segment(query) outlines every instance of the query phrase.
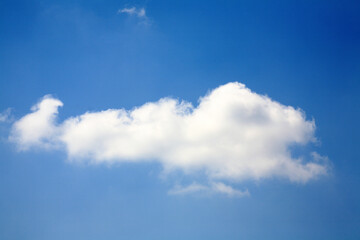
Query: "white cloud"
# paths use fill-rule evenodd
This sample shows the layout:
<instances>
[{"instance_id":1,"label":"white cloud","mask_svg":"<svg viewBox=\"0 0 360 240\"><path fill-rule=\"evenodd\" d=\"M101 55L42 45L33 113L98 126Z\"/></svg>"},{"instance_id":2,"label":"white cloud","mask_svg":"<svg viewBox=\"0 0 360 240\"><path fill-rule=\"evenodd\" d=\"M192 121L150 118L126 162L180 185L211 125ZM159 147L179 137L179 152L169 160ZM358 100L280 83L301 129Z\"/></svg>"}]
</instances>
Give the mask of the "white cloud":
<instances>
[{"instance_id":1,"label":"white cloud","mask_svg":"<svg viewBox=\"0 0 360 240\"><path fill-rule=\"evenodd\" d=\"M56 126L54 121L58 112L58 107L63 106L62 102L58 100L53 98L49 95L45 95L38 104L34 105L31 109L32 113L28 114L13 124L12 133L9 140L16 142L21 150L26 150L32 147L41 147L45 148L54 147L57 142L58 134L61 134L60 129Z\"/></svg>"},{"instance_id":2,"label":"white cloud","mask_svg":"<svg viewBox=\"0 0 360 240\"><path fill-rule=\"evenodd\" d=\"M119 8L118 13L122 14L121 13L127 14L132 16L136 16L140 18L146 18L146 13L145 8L140 8L132 7L130 8L126 8L120 9Z\"/></svg>"},{"instance_id":3,"label":"white cloud","mask_svg":"<svg viewBox=\"0 0 360 240\"><path fill-rule=\"evenodd\" d=\"M256 180L275 177L285 178L297 182L306 182L328 172L327 165L320 155L313 155L314 159L306 161L302 158L293 158L290 147L296 145L303 145L314 141L315 122L307 120L302 110L278 103L265 96L256 94L242 84L234 82L218 87L199 100L198 106L194 107L190 103L170 98L163 98L156 102L150 102L132 110L118 109L110 109L98 112L89 112L70 118L59 124L55 120L62 102L49 96L44 97L39 103L32 108L32 112L14 123L10 139L17 143L20 149L25 150L31 147L43 147L48 149L54 147L63 147L72 161L84 161L96 164L106 163L155 161L161 163L166 173L178 170L190 175L200 173L205 174L210 182L225 180L236 182L247 180ZM240 194L229 186L218 183L211 185L211 189L230 195ZM192 191L202 187L195 185L181 191Z\"/></svg>"}]
</instances>

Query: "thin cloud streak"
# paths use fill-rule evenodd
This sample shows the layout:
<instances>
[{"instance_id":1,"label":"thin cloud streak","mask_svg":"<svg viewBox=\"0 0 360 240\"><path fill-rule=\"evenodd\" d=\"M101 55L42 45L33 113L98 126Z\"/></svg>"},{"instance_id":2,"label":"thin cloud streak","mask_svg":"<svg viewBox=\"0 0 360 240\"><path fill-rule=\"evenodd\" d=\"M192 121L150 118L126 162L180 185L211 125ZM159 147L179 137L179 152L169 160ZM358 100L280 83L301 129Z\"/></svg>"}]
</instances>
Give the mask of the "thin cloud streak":
<instances>
[{"instance_id":1,"label":"thin cloud streak","mask_svg":"<svg viewBox=\"0 0 360 240\"><path fill-rule=\"evenodd\" d=\"M199 184L195 182L187 186L177 185L176 185L171 189L168 192L169 195L185 195L198 193L219 194L225 195L228 197L234 197L238 198L250 196L249 190L241 191L232 187L221 182L213 182L208 186L200 184Z\"/></svg>"}]
</instances>

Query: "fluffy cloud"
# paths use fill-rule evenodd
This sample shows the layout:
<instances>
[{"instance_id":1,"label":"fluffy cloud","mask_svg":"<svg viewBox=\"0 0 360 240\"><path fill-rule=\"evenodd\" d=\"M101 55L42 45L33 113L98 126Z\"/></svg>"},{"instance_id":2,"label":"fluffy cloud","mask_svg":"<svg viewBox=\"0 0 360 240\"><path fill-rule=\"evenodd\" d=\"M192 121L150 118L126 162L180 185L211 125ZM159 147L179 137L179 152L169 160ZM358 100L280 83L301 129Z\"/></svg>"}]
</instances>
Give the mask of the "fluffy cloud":
<instances>
[{"instance_id":1,"label":"fluffy cloud","mask_svg":"<svg viewBox=\"0 0 360 240\"><path fill-rule=\"evenodd\" d=\"M154 161L161 163L166 173L179 170L190 176L199 173L204 174L211 183L210 189L230 195L237 195L237 190L216 181L223 180L237 182L275 177L285 178L297 182L305 182L327 173L327 164L320 155L313 153L314 158L310 159L299 157L293 157L290 147L307 144L314 141L315 122L306 120L304 113L299 109L283 105L265 96L254 93L243 84L234 82L218 87L199 100L199 104L195 107L190 103L170 98L163 98L156 102L150 102L132 110L118 109L110 109L98 112L89 112L68 119L61 123L55 121L62 102L50 96L46 96L32 108L32 112L14 123L10 139L18 144L20 149L26 150L32 147L43 148L64 148L72 161L85 161L97 164L105 163ZM180 191L191 191L200 186L191 186Z\"/></svg>"},{"instance_id":2,"label":"fluffy cloud","mask_svg":"<svg viewBox=\"0 0 360 240\"><path fill-rule=\"evenodd\" d=\"M58 142L56 138L57 138L58 134L61 134L60 129L54 125L54 121L58 112L58 108L64 104L62 102L47 95L42 98L41 102L40 102L31 108L32 113L28 114L19 120L14 123L10 140L16 142L21 150L26 150L32 147L39 147L46 148L53 147Z\"/></svg>"}]
</instances>

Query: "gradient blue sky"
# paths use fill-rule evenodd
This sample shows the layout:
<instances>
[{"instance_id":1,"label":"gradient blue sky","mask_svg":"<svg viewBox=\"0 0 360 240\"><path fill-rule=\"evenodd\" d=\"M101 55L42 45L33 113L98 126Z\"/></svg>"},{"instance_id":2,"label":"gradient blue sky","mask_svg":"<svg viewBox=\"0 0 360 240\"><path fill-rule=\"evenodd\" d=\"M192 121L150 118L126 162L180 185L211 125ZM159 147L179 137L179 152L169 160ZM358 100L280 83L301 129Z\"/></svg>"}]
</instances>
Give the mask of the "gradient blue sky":
<instances>
[{"instance_id":1,"label":"gradient blue sky","mask_svg":"<svg viewBox=\"0 0 360 240\"><path fill-rule=\"evenodd\" d=\"M0 123L0 239L128 239L207 239L360 239L360 156L359 152L360 120L360 4L356 1L134 1L13 1L1 0L0 8L0 112L12 107L12 118L17 119L28 113L30 107L47 93L57 97L65 104L59 115L60 120L89 111L96 111L112 108L130 108L167 96L184 99L196 105L198 98L212 89L228 82L239 81L257 93L264 94L283 104L302 108L309 119L314 118L317 126L316 135L321 143L313 148L330 159L333 171L327 176L302 184L276 179L242 183L238 186L248 188L252 196L241 198L231 198L220 195L196 195L174 196L166 194L174 182L161 178L161 165L147 163L116 166L69 164L65 152L33 150L18 153L14 144L7 141L12 121ZM133 6L146 9L146 19L117 13L119 9Z\"/></svg>"}]
</instances>

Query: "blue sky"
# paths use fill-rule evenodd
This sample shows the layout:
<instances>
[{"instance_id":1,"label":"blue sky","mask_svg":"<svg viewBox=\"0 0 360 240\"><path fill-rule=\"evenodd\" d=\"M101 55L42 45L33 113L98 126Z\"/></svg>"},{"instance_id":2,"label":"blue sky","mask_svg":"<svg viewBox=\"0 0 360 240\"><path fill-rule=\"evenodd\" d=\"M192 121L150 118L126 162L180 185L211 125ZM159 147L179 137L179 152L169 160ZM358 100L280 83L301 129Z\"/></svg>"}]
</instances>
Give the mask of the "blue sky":
<instances>
[{"instance_id":1,"label":"blue sky","mask_svg":"<svg viewBox=\"0 0 360 240\"><path fill-rule=\"evenodd\" d=\"M359 85L360 71L360 4L354 1L90 1L0 1L0 239L266 239L360 239L360 169L358 144L360 113ZM108 109L127 109L130 119L138 119L131 110L142 109L144 103L152 103L156 111L149 114L159 116L148 126L155 129L169 111L165 104L178 113L164 120L174 119L163 132L171 157L159 148L153 134L163 130L145 133L146 125L130 125L134 134L128 136L125 148L134 152L121 151L121 145L98 147L98 133L109 142L122 141L123 133L115 136L103 135L104 126L95 121L95 127L84 129L89 134L99 126L99 132L94 133L94 143L86 145L87 137L81 138L73 132L83 125L65 125L73 116L84 120L86 112L101 115ZM63 103L56 116L56 120L36 125L42 118L29 118L30 108L47 99ZM241 132L252 128L261 132L254 141L266 149L258 156L236 152L239 140L246 151L254 145ZM229 107L229 103L243 100L253 98L259 114L254 118L245 118L243 112ZM295 125L282 113L279 122L266 123L263 115L272 109L292 114L298 121ZM202 139L199 146L214 146L209 154L186 148L194 139ZM180 137L177 126L184 126L191 141ZM187 114L179 104L183 100L192 106ZM225 150L216 148L221 139L230 144ZM219 118L207 118L202 112L215 113ZM299 156L305 161L299 165L292 165ZM309 162L315 164L317 171L306 167ZM278 167L262 168L270 161ZM234 175L220 163L235 169ZM229 113L236 113L236 118L224 118ZM158 100L166 97L164 109ZM211 139L207 134L218 128ZM234 84L225 85L230 82L239 82L247 86ZM234 129L230 134L220 129ZM280 128L277 135L269 131ZM207 102L198 99L208 95ZM285 165L276 162L283 157ZM174 130L176 135L165 135ZM315 158L310 157L313 152L317 154ZM268 148L274 142L276 147Z\"/></svg>"}]
</instances>

